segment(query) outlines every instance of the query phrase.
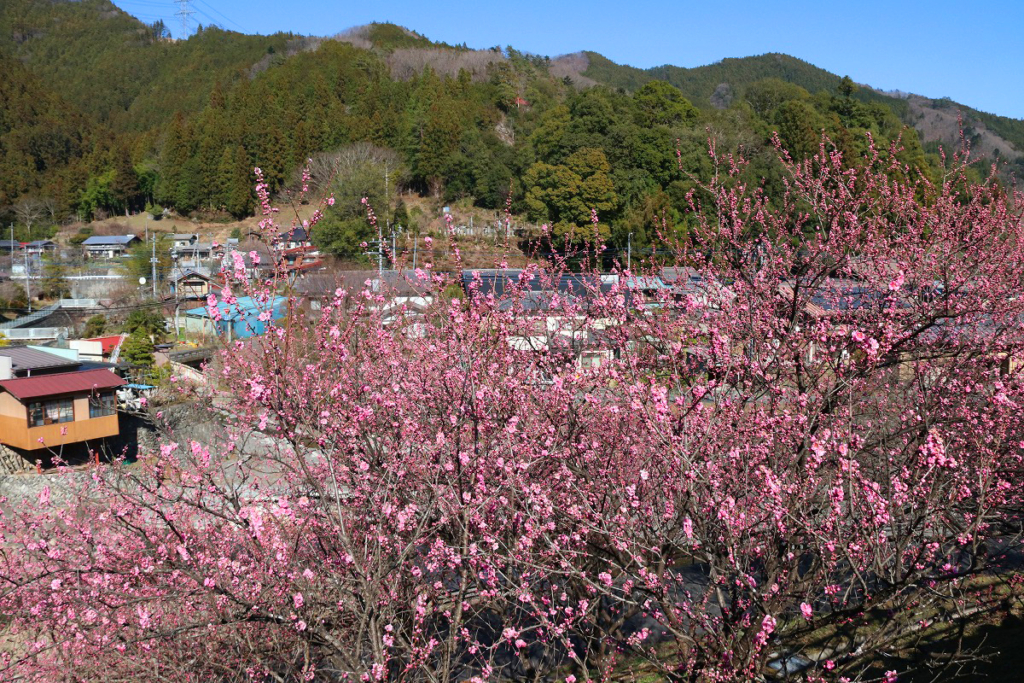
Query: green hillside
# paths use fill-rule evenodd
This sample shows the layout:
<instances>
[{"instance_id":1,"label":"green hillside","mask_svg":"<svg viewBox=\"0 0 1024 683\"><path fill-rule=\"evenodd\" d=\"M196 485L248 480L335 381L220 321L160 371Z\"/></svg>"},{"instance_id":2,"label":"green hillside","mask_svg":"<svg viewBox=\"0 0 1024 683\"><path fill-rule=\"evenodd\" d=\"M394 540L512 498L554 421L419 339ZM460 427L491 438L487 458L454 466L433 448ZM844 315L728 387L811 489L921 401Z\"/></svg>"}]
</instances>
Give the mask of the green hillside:
<instances>
[{"instance_id":1,"label":"green hillside","mask_svg":"<svg viewBox=\"0 0 1024 683\"><path fill-rule=\"evenodd\" d=\"M769 54L740 58L727 58L711 65L689 68L666 65L645 70L618 64L595 52L585 52L589 65L581 75L610 86L632 91L652 80L663 80L677 87L697 106L727 107L743 99L751 86L767 79L777 79L800 87L812 94L835 91L842 81L841 77L797 58L781 54ZM1008 146L1016 151L1016 155L1003 155L1003 161L1010 162L1006 173L1024 171L1024 120L989 113L944 98L927 101L924 108L930 111L957 112L963 115L965 132L969 140L991 156L992 149L1004 149ZM959 144L959 134L939 134L911 112L907 99L882 93L869 88L858 88L852 96L862 102L880 104L889 109L904 122L915 127L926 141L955 149ZM989 141L987 136L997 136Z\"/></svg>"},{"instance_id":2,"label":"green hillside","mask_svg":"<svg viewBox=\"0 0 1024 683\"><path fill-rule=\"evenodd\" d=\"M83 174L85 157L94 147L94 127L89 119L45 86L39 77L28 70L16 59L0 52L0 141L0 207L9 206L22 196L48 197L65 206L75 200L76 176Z\"/></svg>"},{"instance_id":3,"label":"green hillside","mask_svg":"<svg viewBox=\"0 0 1024 683\"><path fill-rule=\"evenodd\" d=\"M249 69L269 53L284 55L295 38L289 35L251 36L210 28L197 33L185 41L169 41L162 24L146 25L105 0L40 2L32 0L5 0L0 5L0 48L12 53L51 88L84 113L115 131L141 132L168 122L176 111L195 112L204 107L215 84L225 85L247 76Z\"/></svg>"},{"instance_id":4,"label":"green hillside","mask_svg":"<svg viewBox=\"0 0 1024 683\"><path fill-rule=\"evenodd\" d=\"M781 190L781 170L770 140L776 131L794 157L815 154L824 131L849 164L860 164L870 136L884 149L901 136L900 161L937 178L937 144L950 139L950 102L890 97L786 55L761 55L690 69L667 66L644 70L618 65L593 52L567 63L506 49L473 50L434 42L410 30L389 24L369 24L327 40L282 34L255 37L207 26L184 41L168 40L162 24L148 26L103 0L64 1L6 0L0 6L0 66L8 76L0 87L0 221L19 221L18 207L30 201L53 207L51 219L138 211L151 204L206 218L246 217L253 209L253 167L260 166L272 193L295 186L297 168L312 157L317 188L339 197L317 235L326 250L352 257L368 235L358 200L369 195L381 213L409 222L403 206L387 204L397 187L442 201L462 201L500 212L510 200L513 210L528 220L552 226L552 249L565 246L598 209L601 229L613 244L624 243L630 233L640 247L658 230L686 231L679 220L694 182L714 174L706 152L708 128L714 130L719 150L742 153L750 161L739 180L762 185L770 194ZM1024 169L1022 122L964 109L968 136L978 147Z\"/></svg>"}]
</instances>

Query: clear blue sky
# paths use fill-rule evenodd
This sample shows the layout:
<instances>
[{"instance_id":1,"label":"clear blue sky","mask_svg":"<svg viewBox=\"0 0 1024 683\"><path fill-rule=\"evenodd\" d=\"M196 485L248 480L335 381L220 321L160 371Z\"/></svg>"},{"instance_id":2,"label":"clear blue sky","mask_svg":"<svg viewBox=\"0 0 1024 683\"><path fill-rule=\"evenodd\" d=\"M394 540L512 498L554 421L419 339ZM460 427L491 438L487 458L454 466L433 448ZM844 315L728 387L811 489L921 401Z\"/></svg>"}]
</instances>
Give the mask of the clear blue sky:
<instances>
[{"instance_id":1,"label":"clear blue sky","mask_svg":"<svg viewBox=\"0 0 1024 683\"><path fill-rule=\"evenodd\" d=\"M325 0L192 0L194 30L196 22L254 34L286 31L309 35L332 35L347 28L375 21L388 21L411 28L434 40L480 48L511 45L519 50L550 56L591 49L617 62L645 68L665 64L692 67L724 59L781 51L833 72L882 89L899 89L933 97L947 96L977 109L1024 119L1024 0L993 0L983 3L905 0L838 2L834 0L772 2L764 0L715 0L700 2L681 0L546 0L426 2L422 0L332 2ZM148 22L162 17L177 37L181 33L173 0L113 0L118 6Z\"/></svg>"}]
</instances>

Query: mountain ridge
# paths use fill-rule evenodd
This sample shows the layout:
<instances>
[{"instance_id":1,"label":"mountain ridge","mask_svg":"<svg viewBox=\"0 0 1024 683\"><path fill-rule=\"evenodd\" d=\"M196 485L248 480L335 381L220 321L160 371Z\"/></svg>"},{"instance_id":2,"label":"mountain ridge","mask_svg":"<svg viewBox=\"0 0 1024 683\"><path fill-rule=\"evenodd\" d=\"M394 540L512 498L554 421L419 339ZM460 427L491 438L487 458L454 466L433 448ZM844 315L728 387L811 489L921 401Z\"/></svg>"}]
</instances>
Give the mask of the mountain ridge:
<instances>
[{"instance_id":1,"label":"mountain ridge","mask_svg":"<svg viewBox=\"0 0 1024 683\"><path fill-rule=\"evenodd\" d=\"M618 64L598 53L585 51L555 58L573 63L573 71L594 82L634 90L651 80L663 80L678 88L697 105L728 106L751 82L763 78L777 78L802 87L812 94L837 88L843 78L797 57L780 53L768 53L736 58L729 57L710 64L693 67L662 65L646 69ZM910 92L893 95L863 83L857 83L860 88L853 96L863 101L882 103L920 133L923 142L958 148L962 123L964 136L977 154L1012 160L1024 158L1024 120L981 111L947 98L934 98ZM586 66L579 63L581 54L587 61Z\"/></svg>"},{"instance_id":2,"label":"mountain ridge","mask_svg":"<svg viewBox=\"0 0 1024 683\"><path fill-rule=\"evenodd\" d=\"M0 193L0 212L26 194L54 197L68 210L108 206L136 210L148 203L161 203L181 211L251 211L245 191L253 165L262 167L273 190L286 186L297 165L311 156L363 141L398 152L408 172L407 186L427 195L470 198L489 208L503 205L511 187L517 210L527 210L527 185L585 160L572 152L600 149L608 158L586 157L615 189L617 212L655 212L652 196L664 207L671 180L673 140L703 145L710 126L733 144L759 155L776 129L791 148L813 154L824 130L851 159L862 153L866 134L887 145L908 125L906 160L937 169L938 147L957 148L961 133L976 151L1024 172L1024 121L984 113L947 100L880 92L781 52L727 59L696 67L660 66L644 69L618 64L596 52L586 51L551 58L499 47L479 49L437 42L408 28L382 22L356 26L326 39L289 34L249 35L207 25L185 40L170 40L163 22L144 23L105 0L5 1L0 7L0 57L19 63L19 79L54 111L76 111L82 116L75 131L62 130L45 111L22 124L12 103L0 102L0 148L28 150L51 145L44 155L0 158L0 172L20 179ZM700 154L693 154L694 169L700 168ZM47 138L46 125L59 134Z\"/></svg>"}]
</instances>

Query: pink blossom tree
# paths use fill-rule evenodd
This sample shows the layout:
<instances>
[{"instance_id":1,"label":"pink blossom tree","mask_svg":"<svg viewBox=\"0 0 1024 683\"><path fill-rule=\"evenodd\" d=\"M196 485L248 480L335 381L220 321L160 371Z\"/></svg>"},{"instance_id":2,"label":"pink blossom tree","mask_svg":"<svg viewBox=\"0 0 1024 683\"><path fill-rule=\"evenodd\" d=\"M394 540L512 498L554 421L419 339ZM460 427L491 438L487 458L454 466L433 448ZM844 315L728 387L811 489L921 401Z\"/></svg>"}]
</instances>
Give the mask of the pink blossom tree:
<instances>
[{"instance_id":1,"label":"pink blossom tree","mask_svg":"<svg viewBox=\"0 0 1024 683\"><path fill-rule=\"evenodd\" d=\"M825 142L814 160L788 164L787 194L771 198L737 181L741 161L714 156L721 174L691 194L689 242L669 245L681 277L672 288L643 288L631 272L603 285L595 272L574 276L575 291L558 288L564 272L528 269L496 290L478 276L461 299L438 298L427 316L396 313L384 288L339 291L308 326L295 316L260 339L226 346L211 371L218 394L200 399L224 424L218 443L167 442L134 465L95 468L89 478L64 480L61 498L5 502L1 516L5 675L31 681L602 680L640 668L680 681L751 681L786 670L794 680L838 680L902 674L886 656L935 630L995 613L1017 588L1021 524L1021 324L1024 314L1020 198L966 182L957 158L939 186L914 176L889 153L874 151L854 171ZM279 284L247 286L242 265L226 269L234 289L267 300ZM425 269L418 284L442 292L450 279ZM276 216L262 188L263 230L276 233Z\"/></svg>"}]
</instances>

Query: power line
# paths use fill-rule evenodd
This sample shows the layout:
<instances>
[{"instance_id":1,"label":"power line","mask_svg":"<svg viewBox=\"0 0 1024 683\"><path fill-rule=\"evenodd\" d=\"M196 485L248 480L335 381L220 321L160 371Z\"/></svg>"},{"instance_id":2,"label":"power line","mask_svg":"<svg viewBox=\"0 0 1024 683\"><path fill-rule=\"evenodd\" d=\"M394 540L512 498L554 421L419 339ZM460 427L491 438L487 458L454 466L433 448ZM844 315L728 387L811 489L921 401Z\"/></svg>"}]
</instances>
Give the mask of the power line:
<instances>
[{"instance_id":1,"label":"power line","mask_svg":"<svg viewBox=\"0 0 1024 683\"><path fill-rule=\"evenodd\" d=\"M205 6L212 11L221 17L226 21L232 24L237 28L244 33L247 30L236 22L226 16L214 7L210 5L203 0L195 0ZM207 13L206 15L208 18L209 16Z\"/></svg>"},{"instance_id":2,"label":"power line","mask_svg":"<svg viewBox=\"0 0 1024 683\"><path fill-rule=\"evenodd\" d=\"M147 9L157 9L166 11L170 9L168 2L147 2L144 0L123 0L118 4L127 6L132 5L137 5ZM131 10L130 6L126 11ZM133 9L130 13L134 14Z\"/></svg>"}]
</instances>

